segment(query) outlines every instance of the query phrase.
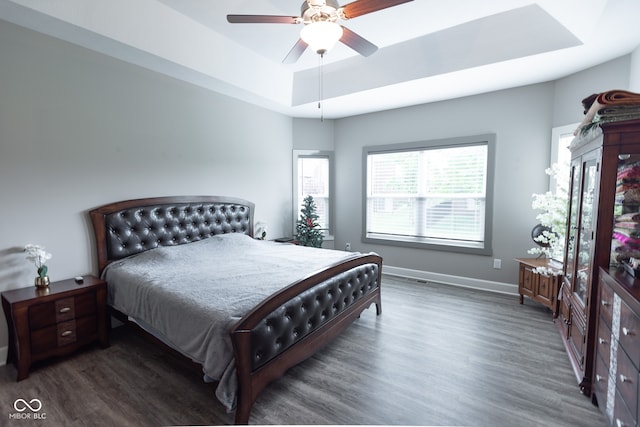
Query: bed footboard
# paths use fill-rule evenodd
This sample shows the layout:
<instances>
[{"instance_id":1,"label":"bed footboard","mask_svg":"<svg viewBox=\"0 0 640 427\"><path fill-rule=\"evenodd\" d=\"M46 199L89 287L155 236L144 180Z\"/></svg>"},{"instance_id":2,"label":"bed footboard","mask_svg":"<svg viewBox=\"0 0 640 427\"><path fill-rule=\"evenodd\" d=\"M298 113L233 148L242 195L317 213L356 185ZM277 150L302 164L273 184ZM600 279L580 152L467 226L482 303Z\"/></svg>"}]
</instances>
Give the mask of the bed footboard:
<instances>
[{"instance_id":1,"label":"bed footboard","mask_svg":"<svg viewBox=\"0 0 640 427\"><path fill-rule=\"evenodd\" d=\"M382 259L378 255L369 254L337 264L330 268L312 275L282 290L263 302L235 325L231 332L239 386L235 420L236 424L247 424L253 402L268 383L282 376L286 370L311 356L353 322L364 310L375 303L377 315L381 315L381 296L380 292Z\"/></svg>"}]
</instances>

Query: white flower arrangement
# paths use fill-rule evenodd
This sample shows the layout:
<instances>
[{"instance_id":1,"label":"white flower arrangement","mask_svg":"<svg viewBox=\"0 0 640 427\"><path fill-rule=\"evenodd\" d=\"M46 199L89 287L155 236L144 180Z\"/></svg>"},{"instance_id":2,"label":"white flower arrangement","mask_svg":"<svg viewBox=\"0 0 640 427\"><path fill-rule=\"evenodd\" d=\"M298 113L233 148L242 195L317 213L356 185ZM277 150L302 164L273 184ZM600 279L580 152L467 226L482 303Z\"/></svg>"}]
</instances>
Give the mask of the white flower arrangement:
<instances>
[{"instance_id":1,"label":"white flower arrangement","mask_svg":"<svg viewBox=\"0 0 640 427\"><path fill-rule=\"evenodd\" d=\"M548 191L543 194L533 194L532 208L543 211L535 217L547 229L534 239L540 246L529 249L527 253L546 257L550 259L562 257L564 252L568 201L568 182L569 170L568 165L560 165L556 163L549 168L544 172L557 180L558 185L555 193Z\"/></svg>"},{"instance_id":2,"label":"white flower arrangement","mask_svg":"<svg viewBox=\"0 0 640 427\"><path fill-rule=\"evenodd\" d=\"M27 254L26 258L34 263L37 268L37 272L39 276L43 278L47 275L48 269L45 263L52 258L52 254L45 251L44 247L39 245L27 244L24 248L24 250Z\"/></svg>"}]
</instances>

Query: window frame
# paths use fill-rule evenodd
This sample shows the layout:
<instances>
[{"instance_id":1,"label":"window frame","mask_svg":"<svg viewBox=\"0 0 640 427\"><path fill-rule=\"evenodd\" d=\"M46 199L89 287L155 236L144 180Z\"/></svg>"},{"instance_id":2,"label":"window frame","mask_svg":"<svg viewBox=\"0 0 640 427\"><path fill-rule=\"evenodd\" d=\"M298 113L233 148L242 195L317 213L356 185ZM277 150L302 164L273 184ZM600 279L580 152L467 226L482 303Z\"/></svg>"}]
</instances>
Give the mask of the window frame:
<instances>
[{"instance_id":1,"label":"window frame","mask_svg":"<svg viewBox=\"0 0 640 427\"><path fill-rule=\"evenodd\" d=\"M392 144L363 147L362 168L363 173L362 178L363 187L362 208L362 242L369 243L451 252L492 256L493 196L495 167L495 154L496 134L483 134L470 136ZM379 234L367 233L368 159L369 154L375 154L435 149L440 148L453 148L473 145L487 145L487 151L484 232L484 241L480 244L467 244L459 241L440 239L419 238L407 236L383 236Z\"/></svg>"},{"instance_id":2,"label":"window frame","mask_svg":"<svg viewBox=\"0 0 640 427\"><path fill-rule=\"evenodd\" d=\"M551 143L549 167L551 167L554 163L558 163L560 159L559 151L562 149L560 142L563 136L568 135L573 136L573 132L579 125L579 123L572 123L572 124L560 126L552 128L551 139ZM558 184L555 181L554 177L550 177L549 187L549 191L555 193ZM565 154L568 156L568 166L571 162L571 155L567 146ZM567 175L567 181L570 179Z\"/></svg>"},{"instance_id":3,"label":"window frame","mask_svg":"<svg viewBox=\"0 0 640 427\"><path fill-rule=\"evenodd\" d=\"M334 240L335 220L335 189L334 152L326 150L308 150L294 149L292 162L293 164L293 191L292 195L293 221L293 235L295 236L296 225L300 215L301 203L296 206L296 202L298 191L298 159L303 158L319 158L328 159L329 165L328 177L329 183L329 205L328 218L329 226L327 231L323 230L324 238L325 242Z\"/></svg>"}]
</instances>

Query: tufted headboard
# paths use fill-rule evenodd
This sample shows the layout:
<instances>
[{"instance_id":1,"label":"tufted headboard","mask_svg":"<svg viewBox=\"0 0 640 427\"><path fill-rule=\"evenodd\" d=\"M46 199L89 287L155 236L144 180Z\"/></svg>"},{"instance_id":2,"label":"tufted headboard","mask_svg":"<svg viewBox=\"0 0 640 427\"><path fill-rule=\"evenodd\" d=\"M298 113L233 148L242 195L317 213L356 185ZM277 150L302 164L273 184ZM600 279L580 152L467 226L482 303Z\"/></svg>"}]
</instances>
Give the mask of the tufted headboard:
<instances>
[{"instance_id":1,"label":"tufted headboard","mask_svg":"<svg viewBox=\"0 0 640 427\"><path fill-rule=\"evenodd\" d=\"M176 196L139 199L116 202L93 209L89 213L93 226L97 250L99 273L112 261L160 246L178 245L204 239L217 234L240 232L253 237L253 218L254 204L239 198L212 196Z\"/></svg>"}]
</instances>

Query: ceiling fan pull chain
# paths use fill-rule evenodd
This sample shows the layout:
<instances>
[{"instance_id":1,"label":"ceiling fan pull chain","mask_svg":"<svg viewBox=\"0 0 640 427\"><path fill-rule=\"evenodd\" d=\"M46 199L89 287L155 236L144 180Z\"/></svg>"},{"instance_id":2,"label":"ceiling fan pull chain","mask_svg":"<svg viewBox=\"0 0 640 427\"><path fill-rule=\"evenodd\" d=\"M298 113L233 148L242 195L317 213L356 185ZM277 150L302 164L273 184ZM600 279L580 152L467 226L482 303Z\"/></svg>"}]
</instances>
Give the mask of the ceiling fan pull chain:
<instances>
[{"instance_id":1,"label":"ceiling fan pull chain","mask_svg":"<svg viewBox=\"0 0 640 427\"><path fill-rule=\"evenodd\" d=\"M324 53L320 53L319 63L319 94L318 109L320 109L320 119L322 123L324 119L322 100L323 102L323 57Z\"/></svg>"}]
</instances>

